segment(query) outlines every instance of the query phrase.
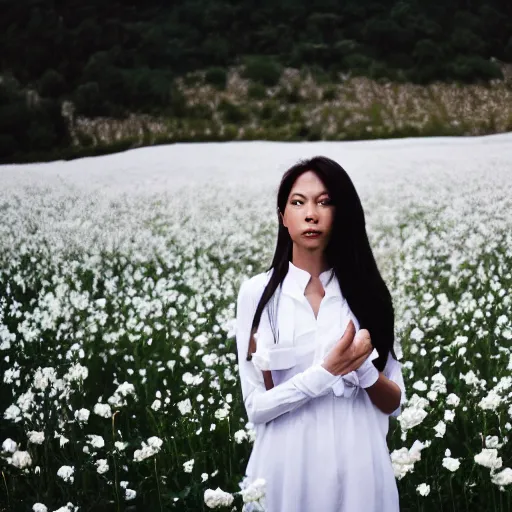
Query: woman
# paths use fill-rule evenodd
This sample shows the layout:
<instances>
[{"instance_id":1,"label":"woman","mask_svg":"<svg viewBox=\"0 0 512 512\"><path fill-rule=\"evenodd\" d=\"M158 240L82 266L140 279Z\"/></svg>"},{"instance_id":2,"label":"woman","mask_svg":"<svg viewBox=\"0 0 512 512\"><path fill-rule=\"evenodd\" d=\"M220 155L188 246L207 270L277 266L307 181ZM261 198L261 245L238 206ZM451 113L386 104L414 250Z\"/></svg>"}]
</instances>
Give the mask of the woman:
<instances>
[{"instance_id":1,"label":"woman","mask_svg":"<svg viewBox=\"0 0 512 512\"><path fill-rule=\"evenodd\" d=\"M276 249L270 269L247 280L241 286L237 300L236 337L242 393L249 420L256 426L256 437L246 473L245 485L261 477L266 481L265 509L269 512L395 512L399 510L398 493L386 441L390 414L398 415L405 396L401 366L394 355L394 314L390 293L381 277L368 242L362 205L350 178L340 165L324 156L298 162L283 175L277 196L279 226Z\"/></svg>"}]
</instances>

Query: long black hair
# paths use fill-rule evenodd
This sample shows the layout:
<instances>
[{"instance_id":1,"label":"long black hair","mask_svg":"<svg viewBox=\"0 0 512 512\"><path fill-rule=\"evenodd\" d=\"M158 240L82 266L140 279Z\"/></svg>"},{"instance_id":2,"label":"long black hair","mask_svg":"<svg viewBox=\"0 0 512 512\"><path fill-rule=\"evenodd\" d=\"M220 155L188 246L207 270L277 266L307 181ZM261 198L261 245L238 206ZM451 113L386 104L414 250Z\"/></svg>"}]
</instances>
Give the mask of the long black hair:
<instances>
[{"instance_id":1,"label":"long black hair","mask_svg":"<svg viewBox=\"0 0 512 512\"><path fill-rule=\"evenodd\" d=\"M361 329L365 328L369 331L373 346L380 356L372 361L378 370L382 371L387 361L389 352L396 358L394 351L394 310L390 293L379 271L368 240L364 213L360 199L350 178L344 169L336 162L324 156L317 156L312 158L301 160L284 173L277 194L278 233L276 247L270 269L272 273L257 306L253 320L247 357L249 361L256 347L253 335L257 330L265 307L283 281L289 269L289 263L292 259L293 242L287 229L283 224L279 212L284 213L290 192L297 178L306 171L313 171L323 183L328 192L335 211L329 242L325 249L325 255L328 266L332 268L338 280L342 293L360 324ZM275 327L271 327L276 341Z\"/></svg>"}]
</instances>

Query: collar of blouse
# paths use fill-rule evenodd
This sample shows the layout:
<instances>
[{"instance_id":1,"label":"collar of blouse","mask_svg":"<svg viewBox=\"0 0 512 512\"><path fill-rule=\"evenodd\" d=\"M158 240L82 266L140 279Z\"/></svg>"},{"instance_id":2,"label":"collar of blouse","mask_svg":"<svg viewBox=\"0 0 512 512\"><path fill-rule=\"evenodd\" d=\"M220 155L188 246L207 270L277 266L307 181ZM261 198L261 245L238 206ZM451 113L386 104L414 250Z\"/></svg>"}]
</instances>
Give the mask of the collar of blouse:
<instances>
[{"instance_id":1,"label":"collar of blouse","mask_svg":"<svg viewBox=\"0 0 512 512\"><path fill-rule=\"evenodd\" d=\"M300 301L305 300L305 290L311 278L311 274L305 270L296 266L289 260L289 268L282 284L282 293L293 297ZM318 276L325 290L325 297L326 299L332 296L336 296L342 298L342 296L338 281L334 274L332 278L328 283L333 267L323 272Z\"/></svg>"}]
</instances>

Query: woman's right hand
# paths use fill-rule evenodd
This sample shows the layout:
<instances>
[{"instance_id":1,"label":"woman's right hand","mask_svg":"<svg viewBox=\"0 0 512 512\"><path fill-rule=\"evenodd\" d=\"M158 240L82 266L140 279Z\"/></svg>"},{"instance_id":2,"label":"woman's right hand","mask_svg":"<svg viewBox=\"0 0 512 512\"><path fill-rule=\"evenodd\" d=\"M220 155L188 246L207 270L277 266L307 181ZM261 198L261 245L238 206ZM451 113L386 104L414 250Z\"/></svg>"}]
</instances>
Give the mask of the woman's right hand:
<instances>
[{"instance_id":1,"label":"woman's right hand","mask_svg":"<svg viewBox=\"0 0 512 512\"><path fill-rule=\"evenodd\" d=\"M362 335L354 339L356 334L354 323L350 320L345 332L336 345L332 348L323 361L322 366L334 375L345 375L359 368L372 352L373 348L370 337L365 335L367 331L364 329L359 331Z\"/></svg>"}]
</instances>

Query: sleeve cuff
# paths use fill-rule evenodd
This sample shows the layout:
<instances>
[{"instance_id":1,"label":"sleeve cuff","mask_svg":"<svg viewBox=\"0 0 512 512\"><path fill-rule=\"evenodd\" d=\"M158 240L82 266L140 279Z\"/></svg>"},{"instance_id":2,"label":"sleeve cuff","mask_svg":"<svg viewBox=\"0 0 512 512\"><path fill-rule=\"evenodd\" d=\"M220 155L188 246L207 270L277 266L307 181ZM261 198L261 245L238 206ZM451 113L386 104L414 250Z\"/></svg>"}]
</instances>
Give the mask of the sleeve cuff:
<instances>
[{"instance_id":1,"label":"sleeve cuff","mask_svg":"<svg viewBox=\"0 0 512 512\"><path fill-rule=\"evenodd\" d=\"M361 368L355 371L358 377L360 387L365 388L372 386L378 380L379 376L379 372L377 368L370 362L365 368Z\"/></svg>"},{"instance_id":2,"label":"sleeve cuff","mask_svg":"<svg viewBox=\"0 0 512 512\"><path fill-rule=\"evenodd\" d=\"M340 377L340 376L332 374L320 364L317 364L310 367L301 374L300 373L301 379L297 381L297 387L302 391L310 396L315 397L322 395L329 391L333 385Z\"/></svg>"}]
</instances>

